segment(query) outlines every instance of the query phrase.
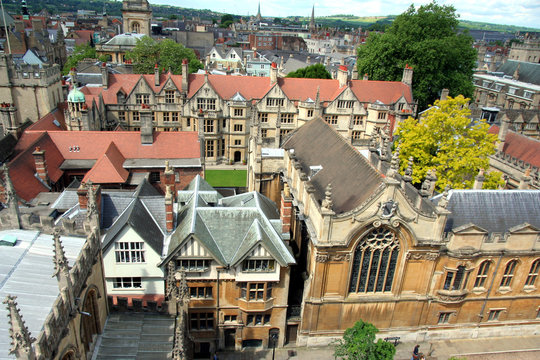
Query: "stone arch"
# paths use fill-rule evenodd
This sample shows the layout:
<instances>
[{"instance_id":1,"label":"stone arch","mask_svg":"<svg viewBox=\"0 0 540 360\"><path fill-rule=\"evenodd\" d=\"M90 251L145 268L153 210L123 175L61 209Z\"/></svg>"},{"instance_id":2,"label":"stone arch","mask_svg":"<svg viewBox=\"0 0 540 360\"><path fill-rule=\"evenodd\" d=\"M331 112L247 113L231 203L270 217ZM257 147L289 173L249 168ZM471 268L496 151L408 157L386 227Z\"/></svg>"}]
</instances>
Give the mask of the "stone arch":
<instances>
[{"instance_id":1,"label":"stone arch","mask_svg":"<svg viewBox=\"0 0 540 360\"><path fill-rule=\"evenodd\" d=\"M135 21L131 23L131 29L130 29L132 33L137 33L137 34L141 33L141 26L139 22Z\"/></svg>"},{"instance_id":2,"label":"stone arch","mask_svg":"<svg viewBox=\"0 0 540 360\"><path fill-rule=\"evenodd\" d=\"M98 300L100 297L98 288L92 284L87 290L83 300L81 310L80 333L81 341L86 351L88 351L94 339L94 335L101 333L101 324Z\"/></svg>"},{"instance_id":3,"label":"stone arch","mask_svg":"<svg viewBox=\"0 0 540 360\"><path fill-rule=\"evenodd\" d=\"M79 358L78 353L78 352L75 346L71 345L70 345L64 349L59 358L61 360L75 360Z\"/></svg>"}]
</instances>

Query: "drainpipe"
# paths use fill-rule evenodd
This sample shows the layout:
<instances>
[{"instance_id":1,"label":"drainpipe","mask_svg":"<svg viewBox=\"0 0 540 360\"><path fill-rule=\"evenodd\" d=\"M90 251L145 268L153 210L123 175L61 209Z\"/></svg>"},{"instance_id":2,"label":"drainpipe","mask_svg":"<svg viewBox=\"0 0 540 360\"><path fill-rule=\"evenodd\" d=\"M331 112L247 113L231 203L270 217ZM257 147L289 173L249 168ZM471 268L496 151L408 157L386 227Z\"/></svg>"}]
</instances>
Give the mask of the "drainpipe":
<instances>
[{"instance_id":1,"label":"drainpipe","mask_svg":"<svg viewBox=\"0 0 540 360\"><path fill-rule=\"evenodd\" d=\"M497 273L504 253L502 250L501 253L497 262L490 285L483 303L480 314L478 315L479 317L479 324L481 323L484 317L484 314L485 308L495 281L495 276Z\"/></svg>"}]
</instances>

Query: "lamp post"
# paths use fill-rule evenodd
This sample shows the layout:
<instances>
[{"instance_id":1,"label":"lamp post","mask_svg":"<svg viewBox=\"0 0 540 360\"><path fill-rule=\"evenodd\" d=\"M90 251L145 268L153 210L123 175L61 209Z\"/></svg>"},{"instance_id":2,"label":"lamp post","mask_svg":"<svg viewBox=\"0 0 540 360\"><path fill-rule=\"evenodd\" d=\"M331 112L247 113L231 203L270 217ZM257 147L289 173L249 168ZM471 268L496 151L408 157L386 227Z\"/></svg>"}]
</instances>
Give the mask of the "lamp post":
<instances>
[{"instance_id":1,"label":"lamp post","mask_svg":"<svg viewBox=\"0 0 540 360\"><path fill-rule=\"evenodd\" d=\"M272 356L272 360L275 360L275 351L276 343L278 338L278 334L274 333L272 333L271 335L270 333L270 338L272 341L272 350L273 348Z\"/></svg>"}]
</instances>

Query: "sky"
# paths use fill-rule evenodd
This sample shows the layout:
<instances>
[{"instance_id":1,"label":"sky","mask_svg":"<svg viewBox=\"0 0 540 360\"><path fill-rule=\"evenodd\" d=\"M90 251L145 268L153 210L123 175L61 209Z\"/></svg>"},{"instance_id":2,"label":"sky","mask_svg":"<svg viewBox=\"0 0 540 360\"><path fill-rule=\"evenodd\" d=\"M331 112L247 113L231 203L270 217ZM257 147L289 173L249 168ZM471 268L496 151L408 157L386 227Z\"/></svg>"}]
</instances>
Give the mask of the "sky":
<instances>
[{"instance_id":1,"label":"sky","mask_svg":"<svg viewBox=\"0 0 540 360\"><path fill-rule=\"evenodd\" d=\"M405 11L414 2L410 0L380 0L376 1L330 0L269 0L261 2L261 13L263 17L311 16L312 5L315 5L315 17L339 14L349 14L359 16L374 16L397 15ZM540 29L540 0L439 0L438 3L444 5L454 5L461 19L499 24L525 26ZM258 1L216 0L148 0L154 4L166 4L188 8L203 9L208 9L219 12L230 13L238 15L253 15L257 14ZM431 2L430 0L416 0L413 5L418 6Z\"/></svg>"}]
</instances>

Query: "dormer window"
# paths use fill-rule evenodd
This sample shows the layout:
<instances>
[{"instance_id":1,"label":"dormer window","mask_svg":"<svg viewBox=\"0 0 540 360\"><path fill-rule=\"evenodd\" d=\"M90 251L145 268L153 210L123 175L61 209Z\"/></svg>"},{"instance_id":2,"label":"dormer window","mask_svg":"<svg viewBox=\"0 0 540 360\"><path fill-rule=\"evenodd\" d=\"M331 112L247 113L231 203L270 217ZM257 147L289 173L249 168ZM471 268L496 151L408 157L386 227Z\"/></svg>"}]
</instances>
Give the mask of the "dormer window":
<instances>
[{"instance_id":1,"label":"dormer window","mask_svg":"<svg viewBox=\"0 0 540 360\"><path fill-rule=\"evenodd\" d=\"M177 269L181 269L187 272L203 272L208 270L210 266L211 260L207 259L177 259L176 262L176 267Z\"/></svg>"},{"instance_id":2,"label":"dormer window","mask_svg":"<svg viewBox=\"0 0 540 360\"><path fill-rule=\"evenodd\" d=\"M252 259L248 260L244 260L244 261L242 265L242 271L245 272L273 272L275 269L275 262L274 260L266 259L260 259L254 260L256 259Z\"/></svg>"}]
</instances>

